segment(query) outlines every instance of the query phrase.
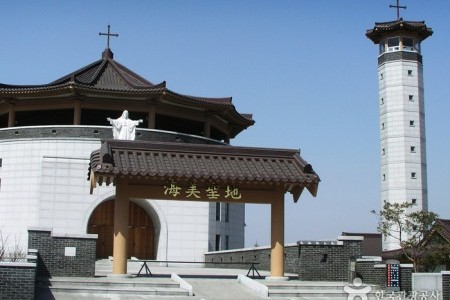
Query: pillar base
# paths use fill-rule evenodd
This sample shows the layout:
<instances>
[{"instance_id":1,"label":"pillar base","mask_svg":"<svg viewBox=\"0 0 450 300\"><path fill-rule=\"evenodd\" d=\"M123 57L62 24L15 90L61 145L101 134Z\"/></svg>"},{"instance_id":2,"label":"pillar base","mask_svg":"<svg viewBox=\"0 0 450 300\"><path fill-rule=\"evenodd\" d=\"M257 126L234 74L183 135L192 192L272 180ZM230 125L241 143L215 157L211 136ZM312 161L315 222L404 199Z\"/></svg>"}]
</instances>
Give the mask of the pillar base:
<instances>
[{"instance_id":1,"label":"pillar base","mask_svg":"<svg viewBox=\"0 0 450 300\"><path fill-rule=\"evenodd\" d=\"M126 278L130 278L133 276L130 274L107 274L107 277L110 278L117 279Z\"/></svg>"},{"instance_id":2,"label":"pillar base","mask_svg":"<svg viewBox=\"0 0 450 300\"><path fill-rule=\"evenodd\" d=\"M265 279L267 281L289 281L289 277L280 277L266 276Z\"/></svg>"}]
</instances>

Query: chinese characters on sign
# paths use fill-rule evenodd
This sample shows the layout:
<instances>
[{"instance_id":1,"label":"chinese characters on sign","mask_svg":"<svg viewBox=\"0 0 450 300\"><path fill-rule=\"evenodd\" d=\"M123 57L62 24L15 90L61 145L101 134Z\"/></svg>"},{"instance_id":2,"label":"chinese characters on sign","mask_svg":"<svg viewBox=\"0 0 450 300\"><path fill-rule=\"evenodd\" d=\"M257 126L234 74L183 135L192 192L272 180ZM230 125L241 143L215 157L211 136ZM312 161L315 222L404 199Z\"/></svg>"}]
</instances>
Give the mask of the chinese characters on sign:
<instances>
[{"instance_id":1,"label":"chinese characters on sign","mask_svg":"<svg viewBox=\"0 0 450 300\"><path fill-rule=\"evenodd\" d=\"M206 198L210 200L217 200L222 197L229 200L239 200L243 197L238 187L228 185L223 189L219 189L216 185L211 185L207 188L202 189L198 188L196 184L192 184L186 188L182 188L174 182L173 182L168 185L164 186L164 195L169 196L176 198L195 199Z\"/></svg>"}]
</instances>

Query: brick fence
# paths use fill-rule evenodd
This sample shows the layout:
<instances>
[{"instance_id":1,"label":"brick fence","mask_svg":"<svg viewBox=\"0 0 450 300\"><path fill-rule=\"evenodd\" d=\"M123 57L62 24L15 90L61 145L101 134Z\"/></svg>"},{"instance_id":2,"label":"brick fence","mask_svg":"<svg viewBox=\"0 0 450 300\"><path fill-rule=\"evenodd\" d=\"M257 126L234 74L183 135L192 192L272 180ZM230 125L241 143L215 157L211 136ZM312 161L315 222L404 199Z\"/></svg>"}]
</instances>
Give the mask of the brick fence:
<instances>
[{"instance_id":1,"label":"brick fence","mask_svg":"<svg viewBox=\"0 0 450 300\"><path fill-rule=\"evenodd\" d=\"M355 260L360 256L363 237L343 236L336 241L301 241L296 244L289 244L285 245L285 272L298 274L300 280L340 281L349 281L350 271L350 260ZM240 249L212 252L205 253L206 267L233 268L240 268L245 269L244 262L254 262L258 263L257 268L263 270L270 270L270 247L258 247L254 248ZM215 264L207 264L212 262Z\"/></svg>"},{"instance_id":2,"label":"brick fence","mask_svg":"<svg viewBox=\"0 0 450 300\"><path fill-rule=\"evenodd\" d=\"M37 276L47 277L60 276L74 277L79 276L91 277L95 276L96 241L98 236L95 234L82 234L74 235L64 234L60 235L53 233L51 229L41 228L28 228L28 247L38 251L38 257Z\"/></svg>"},{"instance_id":3,"label":"brick fence","mask_svg":"<svg viewBox=\"0 0 450 300\"><path fill-rule=\"evenodd\" d=\"M6 299L10 300L21 299L34 299L35 291L36 263L24 262L0 262L0 299Z\"/></svg>"},{"instance_id":4,"label":"brick fence","mask_svg":"<svg viewBox=\"0 0 450 300\"><path fill-rule=\"evenodd\" d=\"M450 300L450 271L443 271L441 272L442 276L442 292L443 300Z\"/></svg>"},{"instance_id":5,"label":"brick fence","mask_svg":"<svg viewBox=\"0 0 450 300\"><path fill-rule=\"evenodd\" d=\"M365 284L370 284L379 285L381 289L386 289L386 264L382 263L381 258L361 258L357 259L356 266L356 276L362 279ZM400 285L402 291L410 292L412 289L412 276L413 264L400 264Z\"/></svg>"}]
</instances>

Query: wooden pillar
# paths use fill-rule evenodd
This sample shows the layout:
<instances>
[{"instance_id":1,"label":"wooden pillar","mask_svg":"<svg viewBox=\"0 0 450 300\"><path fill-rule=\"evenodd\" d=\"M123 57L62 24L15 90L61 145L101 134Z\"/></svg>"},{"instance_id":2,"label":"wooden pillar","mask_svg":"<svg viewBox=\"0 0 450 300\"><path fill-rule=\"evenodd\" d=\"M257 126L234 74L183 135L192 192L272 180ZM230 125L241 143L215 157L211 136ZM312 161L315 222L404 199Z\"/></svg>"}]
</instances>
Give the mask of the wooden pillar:
<instances>
[{"instance_id":1,"label":"wooden pillar","mask_svg":"<svg viewBox=\"0 0 450 300\"><path fill-rule=\"evenodd\" d=\"M155 120L156 118L155 107L152 105L149 110L148 113L148 129L155 129Z\"/></svg>"},{"instance_id":2,"label":"wooden pillar","mask_svg":"<svg viewBox=\"0 0 450 300\"><path fill-rule=\"evenodd\" d=\"M9 105L8 123L8 127L14 127L15 125L15 112L14 105L12 104Z\"/></svg>"},{"instance_id":3,"label":"wooden pillar","mask_svg":"<svg viewBox=\"0 0 450 300\"><path fill-rule=\"evenodd\" d=\"M74 111L74 125L81 125L81 101L77 100L75 100Z\"/></svg>"},{"instance_id":4,"label":"wooden pillar","mask_svg":"<svg viewBox=\"0 0 450 300\"><path fill-rule=\"evenodd\" d=\"M122 179L118 178L116 186L116 192L114 216L114 234L113 257L113 275L127 275L127 239L128 235L129 213L129 199L128 182L126 179Z\"/></svg>"},{"instance_id":5,"label":"wooden pillar","mask_svg":"<svg viewBox=\"0 0 450 300\"><path fill-rule=\"evenodd\" d=\"M207 120L204 124L203 136L207 138L210 138L211 136L211 124L209 120Z\"/></svg>"},{"instance_id":6,"label":"wooden pillar","mask_svg":"<svg viewBox=\"0 0 450 300\"><path fill-rule=\"evenodd\" d=\"M280 278L284 278L284 195L278 197L272 201L271 208L271 255L270 264L271 278L275 279Z\"/></svg>"}]
</instances>

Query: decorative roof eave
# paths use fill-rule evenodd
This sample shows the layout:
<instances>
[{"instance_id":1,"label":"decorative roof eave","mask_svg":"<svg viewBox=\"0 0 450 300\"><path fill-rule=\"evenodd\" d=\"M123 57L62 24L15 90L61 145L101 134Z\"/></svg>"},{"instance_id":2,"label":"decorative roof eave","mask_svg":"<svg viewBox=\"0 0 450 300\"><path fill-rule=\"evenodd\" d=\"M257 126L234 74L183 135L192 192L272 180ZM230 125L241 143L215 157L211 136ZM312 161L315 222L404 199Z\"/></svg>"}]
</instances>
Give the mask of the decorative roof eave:
<instances>
[{"instance_id":1,"label":"decorative roof eave","mask_svg":"<svg viewBox=\"0 0 450 300\"><path fill-rule=\"evenodd\" d=\"M382 37L392 32L398 32L400 31L414 33L422 40L423 40L432 35L433 33L432 29L426 26L424 21L405 21L402 19L397 20L389 22L384 22L376 23L374 28L366 31L366 36L370 39L376 44L378 44Z\"/></svg>"},{"instance_id":2,"label":"decorative roof eave","mask_svg":"<svg viewBox=\"0 0 450 300\"><path fill-rule=\"evenodd\" d=\"M157 94L161 94L165 89L164 87L160 88L153 88L134 90L120 90L104 88L98 88L74 82L65 83L51 86L43 85L45 86L5 86L7 85L0 86L0 97L10 97L27 98L51 96L64 96L68 94L79 95L90 94L100 96L115 96L130 97L136 96L141 97L145 97Z\"/></svg>"},{"instance_id":3,"label":"decorative roof eave","mask_svg":"<svg viewBox=\"0 0 450 300\"><path fill-rule=\"evenodd\" d=\"M225 146L154 142L121 141L115 140L104 140L100 149L91 153L90 172L91 191L99 184L114 184L117 176L125 176L131 178L145 178L160 181L214 182L216 184L233 184L257 187L277 187L292 194L295 202L297 202L304 188L308 189L312 195L316 196L320 178L300 156L298 150L256 148ZM172 168L177 164L186 166L184 167ZM167 160L171 160L170 164L166 165ZM162 156L165 160L159 160Z\"/></svg>"},{"instance_id":4,"label":"decorative roof eave","mask_svg":"<svg viewBox=\"0 0 450 300\"><path fill-rule=\"evenodd\" d=\"M255 122L252 118L252 114L240 114L232 103L232 97L220 98L213 98L199 97L180 94L172 91L166 88L166 94L165 99L169 100L182 105L186 105L187 104L212 111L218 112L224 119L229 119L245 128L252 126ZM236 134L243 130L241 128Z\"/></svg>"}]
</instances>

